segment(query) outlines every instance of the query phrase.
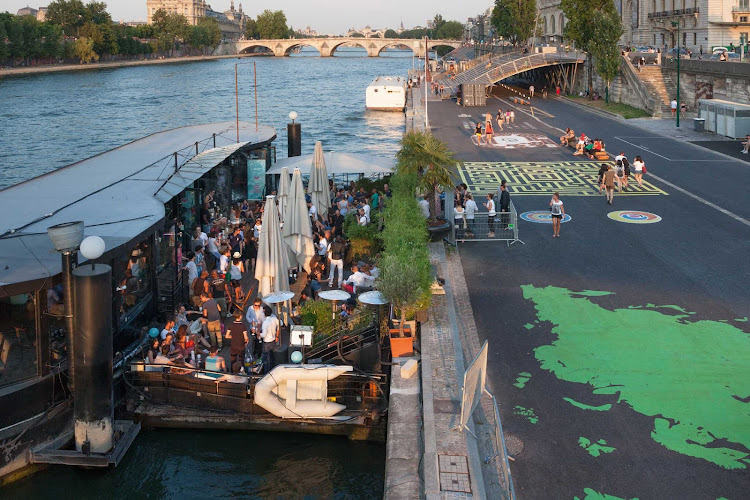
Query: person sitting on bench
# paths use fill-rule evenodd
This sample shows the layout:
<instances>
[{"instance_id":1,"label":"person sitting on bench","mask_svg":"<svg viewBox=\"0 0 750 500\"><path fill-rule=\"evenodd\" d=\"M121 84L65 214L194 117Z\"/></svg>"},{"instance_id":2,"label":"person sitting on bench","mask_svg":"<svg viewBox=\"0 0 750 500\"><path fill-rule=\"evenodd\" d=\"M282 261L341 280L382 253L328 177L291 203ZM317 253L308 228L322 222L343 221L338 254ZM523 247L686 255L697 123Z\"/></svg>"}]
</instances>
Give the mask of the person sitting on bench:
<instances>
[{"instance_id":1,"label":"person sitting on bench","mask_svg":"<svg viewBox=\"0 0 750 500\"><path fill-rule=\"evenodd\" d=\"M571 141L575 141L575 134L573 130L569 128L566 128L566 132L565 135L560 137L560 142L562 146L569 146Z\"/></svg>"},{"instance_id":2,"label":"person sitting on bench","mask_svg":"<svg viewBox=\"0 0 750 500\"><path fill-rule=\"evenodd\" d=\"M578 140L576 148L576 151L572 154L577 155L583 155L584 153L584 149L586 145L589 140L587 136L586 135L582 133Z\"/></svg>"}]
</instances>

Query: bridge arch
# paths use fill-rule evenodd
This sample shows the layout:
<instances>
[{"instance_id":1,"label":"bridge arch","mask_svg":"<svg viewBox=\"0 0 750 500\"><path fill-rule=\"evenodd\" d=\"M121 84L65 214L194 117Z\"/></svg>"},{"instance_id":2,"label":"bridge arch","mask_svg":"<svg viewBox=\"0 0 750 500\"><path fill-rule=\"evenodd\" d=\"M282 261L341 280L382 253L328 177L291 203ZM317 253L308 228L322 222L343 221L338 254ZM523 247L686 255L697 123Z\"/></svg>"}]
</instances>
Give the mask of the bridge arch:
<instances>
[{"instance_id":1,"label":"bridge arch","mask_svg":"<svg viewBox=\"0 0 750 500\"><path fill-rule=\"evenodd\" d=\"M261 42L256 43L252 43L242 48L239 52L239 54L262 53L270 52L270 55L273 55L274 53L273 47L268 44ZM266 50L259 51L256 49L264 49Z\"/></svg>"},{"instance_id":2,"label":"bridge arch","mask_svg":"<svg viewBox=\"0 0 750 500\"><path fill-rule=\"evenodd\" d=\"M381 52L388 48L400 48L403 50L404 47L411 52L416 55L417 53L411 45L406 44L402 41L393 41L395 42L383 44L377 51L377 55L380 56Z\"/></svg>"},{"instance_id":3,"label":"bridge arch","mask_svg":"<svg viewBox=\"0 0 750 500\"><path fill-rule=\"evenodd\" d=\"M284 56L290 56L297 48L301 49L304 47L309 47L313 48L317 52L320 57L324 55L320 47L316 44L308 42L302 42L304 43L299 43L291 45L284 50Z\"/></svg>"},{"instance_id":4,"label":"bridge arch","mask_svg":"<svg viewBox=\"0 0 750 500\"><path fill-rule=\"evenodd\" d=\"M370 54L370 50L366 45L368 39L363 38L361 39L351 39L332 44L330 48L330 55L334 56L336 51L341 47L345 45L350 46L355 46L364 49L367 53L365 57Z\"/></svg>"},{"instance_id":5,"label":"bridge arch","mask_svg":"<svg viewBox=\"0 0 750 500\"><path fill-rule=\"evenodd\" d=\"M435 51L440 58L456 48L452 45L445 44L439 43L434 44L429 44L428 47L429 47L428 51Z\"/></svg>"}]
</instances>

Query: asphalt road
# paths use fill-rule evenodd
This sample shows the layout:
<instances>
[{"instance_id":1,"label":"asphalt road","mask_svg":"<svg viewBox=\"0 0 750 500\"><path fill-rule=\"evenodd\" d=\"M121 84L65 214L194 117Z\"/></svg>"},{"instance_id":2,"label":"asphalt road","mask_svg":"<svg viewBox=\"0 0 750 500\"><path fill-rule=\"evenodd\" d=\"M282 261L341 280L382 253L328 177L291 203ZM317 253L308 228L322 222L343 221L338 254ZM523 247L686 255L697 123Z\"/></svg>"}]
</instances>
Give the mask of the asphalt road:
<instances>
[{"instance_id":1,"label":"asphalt road","mask_svg":"<svg viewBox=\"0 0 750 500\"><path fill-rule=\"evenodd\" d=\"M750 488L750 332L750 293L746 284L750 271L750 165L692 144L659 137L627 124L558 100L535 100L534 118L526 114L528 107L516 108L516 124L504 134L544 135L556 142L564 126L604 139L610 152L624 151L631 160L640 153L649 171L645 178L666 194L618 196L610 208L602 195L563 196L565 210L573 219L562 225L561 237L553 239L551 225L519 221L520 245L477 241L458 244L481 341L490 340L489 381L500 403L505 434L523 442L523 449L513 446L512 470L519 499L586 498L587 490L622 498L659 499L745 499ZM450 102L430 103L429 115L433 132L447 142L462 161L475 162L546 162L551 172L581 158L559 147L478 147L471 141L472 124L483 112L509 108L508 101L492 100L486 108L461 108ZM549 197L558 184L520 177L514 182L534 184L535 194L522 196L518 185L510 184L511 197L519 212L548 209ZM646 211L663 218L654 224L628 224L607 217L614 210ZM611 294L579 294L594 290Z\"/></svg>"}]
</instances>

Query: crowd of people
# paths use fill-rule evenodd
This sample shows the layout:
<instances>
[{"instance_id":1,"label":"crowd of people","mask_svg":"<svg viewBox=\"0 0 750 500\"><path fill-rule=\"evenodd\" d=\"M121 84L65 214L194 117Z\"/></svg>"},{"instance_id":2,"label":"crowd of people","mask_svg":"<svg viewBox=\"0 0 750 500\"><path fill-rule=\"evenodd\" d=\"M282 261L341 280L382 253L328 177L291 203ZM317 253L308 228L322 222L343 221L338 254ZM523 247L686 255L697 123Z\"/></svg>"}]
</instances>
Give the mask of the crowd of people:
<instances>
[{"instance_id":1,"label":"crowd of people","mask_svg":"<svg viewBox=\"0 0 750 500\"><path fill-rule=\"evenodd\" d=\"M476 214L480 211L477 203L465 183L461 183L456 186L453 193L454 215L454 222L458 233L467 238L475 238L477 231ZM487 212L487 238L496 238L495 229L507 229L509 223L510 203L510 195L508 191L506 181L502 180L496 193L486 193L483 205Z\"/></svg>"},{"instance_id":2,"label":"crowd of people","mask_svg":"<svg viewBox=\"0 0 750 500\"><path fill-rule=\"evenodd\" d=\"M185 274L189 300L187 304L179 306L174 316L167 321L162 330L151 329L151 338L145 358L151 369L161 369L160 364L204 369L211 371L249 374L269 371L273 366L272 352L281 341L281 321L269 306L258 297L247 307L254 288L252 284L264 211L269 209L264 202L247 200L232 206L227 217L219 219L216 200L210 199L204 207L203 225L195 227L182 268ZM310 272L305 274L298 268L290 269L290 281L305 280L290 315L293 322L300 319L300 309L308 300L316 300L318 292L324 289L340 288L355 296L374 287L380 271L373 262L353 262L345 275L349 244L344 229L347 215L352 215L358 225L378 224L378 214L393 194L386 183L381 190L373 188L368 191L351 183L336 187L330 181L331 204L325 217L319 214L310 196L306 195L315 251L309 264ZM341 305L339 315L344 321L355 313L357 301L353 298Z\"/></svg>"},{"instance_id":3,"label":"crowd of people","mask_svg":"<svg viewBox=\"0 0 750 500\"><path fill-rule=\"evenodd\" d=\"M480 122L476 122L474 132L477 139L477 145L481 146L483 142L486 146L491 146L494 134L493 118L491 113L487 112L484 116L484 123ZM513 124L515 120L515 112L510 109L504 112L502 109L498 109L495 119L499 131L503 131L504 124L505 125Z\"/></svg>"}]
</instances>

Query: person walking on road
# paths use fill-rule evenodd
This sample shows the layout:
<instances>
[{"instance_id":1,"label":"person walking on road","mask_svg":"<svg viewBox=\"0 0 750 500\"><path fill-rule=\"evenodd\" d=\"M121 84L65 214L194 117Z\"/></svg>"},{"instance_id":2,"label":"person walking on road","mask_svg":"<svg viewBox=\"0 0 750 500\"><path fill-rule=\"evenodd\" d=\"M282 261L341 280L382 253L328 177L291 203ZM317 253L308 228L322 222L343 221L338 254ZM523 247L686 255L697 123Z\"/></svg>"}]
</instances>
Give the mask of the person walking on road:
<instances>
[{"instance_id":1,"label":"person walking on road","mask_svg":"<svg viewBox=\"0 0 750 500\"><path fill-rule=\"evenodd\" d=\"M529 94L530 98L533 98L535 89L534 85L530 85L529 90Z\"/></svg>"},{"instance_id":2,"label":"person walking on road","mask_svg":"<svg viewBox=\"0 0 750 500\"><path fill-rule=\"evenodd\" d=\"M624 169L622 160L617 160L615 167L615 178L617 182L618 186L618 192L621 192L623 187Z\"/></svg>"},{"instance_id":3,"label":"person walking on road","mask_svg":"<svg viewBox=\"0 0 750 500\"><path fill-rule=\"evenodd\" d=\"M488 113L488 115L489 119L486 121L485 126L485 135L484 133L485 140L485 144L488 146L492 146L493 134L492 121L491 116L490 118Z\"/></svg>"},{"instance_id":4,"label":"person walking on road","mask_svg":"<svg viewBox=\"0 0 750 500\"><path fill-rule=\"evenodd\" d=\"M642 160L640 156L636 156L633 164L634 172L634 177L640 187L642 187L642 177L645 170L645 165Z\"/></svg>"},{"instance_id":5,"label":"person walking on road","mask_svg":"<svg viewBox=\"0 0 750 500\"><path fill-rule=\"evenodd\" d=\"M503 109L498 109L497 117L496 118L499 130L499 131L503 131L503 124L505 120L504 118L504 114L502 110Z\"/></svg>"},{"instance_id":6,"label":"person walking on road","mask_svg":"<svg viewBox=\"0 0 750 500\"><path fill-rule=\"evenodd\" d=\"M565 215L563 203L559 197L559 193L555 192L550 202L550 208L553 226L553 237L559 237L561 221L564 215Z\"/></svg>"},{"instance_id":7,"label":"person walking on road","mask_svg":"<svg viewBox=\"0 0 750 500\"><path fill-rule=\"evenodd\" d=\"M615 173L613 169L609 166L607 166L607 170L604 172L603 181L606 192L607 203L611 205L613 204L613 200L615 183Z\"/></svg>"},{"instance_id":8,"label":"person walking on road","mask_svg":"<svg viewBox=\"0 0 750 500\"><path fill-rule=\"evenodd\" d=\"M608 168L607 164L602 163L598 172L598 184L599 188L598 190L599 194L601 194L604 187L604 175Z\"/></svg>"}]
</instances>

